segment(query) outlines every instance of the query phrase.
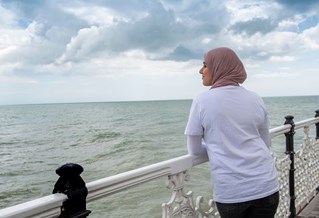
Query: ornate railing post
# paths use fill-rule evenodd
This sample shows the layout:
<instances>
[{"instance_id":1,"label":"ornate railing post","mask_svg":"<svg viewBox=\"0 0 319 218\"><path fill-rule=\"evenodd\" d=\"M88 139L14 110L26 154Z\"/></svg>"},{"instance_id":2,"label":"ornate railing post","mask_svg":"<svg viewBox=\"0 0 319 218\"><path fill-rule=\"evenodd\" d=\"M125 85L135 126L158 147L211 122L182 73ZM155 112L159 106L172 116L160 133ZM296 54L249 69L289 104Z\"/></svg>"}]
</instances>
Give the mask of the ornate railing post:
<instances>
[{"instance_id":1,"label":"ornate railing post","mask_svg":"<svg viewBox=\"0 0 319 218\"><path fill-rule=\"evenodd\" d=\"M295 170L294 165L294 153L295 155L294 148L294 136L295 132L294 129L295 125L293 119L295 118L294 117L290 115L285 117L286 120L284 124L290 124L291 126L290 131L286 133L285 132L286 140L286 154L289 155L290 160L289 179L289 185L290 205L290 214L289 218L293 218L297 217L296 214L295 199L296 201L295 190L295 181L294 174Z\"/></svg>"},{"instance_id":2,"label":"ornate railing post","mask_svg":"<svg viewBox=\"0 0 319 218\"><path fill-rule=\"evenodd\" d=\"M319 122L315 124L316 126L316 140L319 140ZM319 110L314 111L316 112L316 113L315 117L319 117Z\"/></svg>"},{"instance_id":3,"label":"ornate railing post","mask_svg":"<svg viewBox=\"0 0 319 218\"><path fill-rule=\"evenodd\" d=\"M56 169L56 173L60 176L54 186L53 193L62 193L67 195L68 199L63 204L61 208L61 215L57 218L86 218L91 212L90 210L86 210L86 198L88 194L88 189L87 191L86 185L80 175L83 171L83 167L81 165L73 163L67 163Z\"/></svg>"},{"instance_id":4,"label":"ornate railing post","mask_svg":"<svg viewBox=\"0 0 319 218\"><path fill-rule=\"evenodd\" d=\"M162 216L163 218L186 217L197 217L197 213L195 209L193 198L193 193L194 192L190 191L187 193L184 192L184 182L188 180L189 175L187 171L186 171L173 175L168 176L168 179L166 183L167 188L172 189L173 191L170 201L167 203L163 203L162 206Z\"/></svg>"}]
</instances>

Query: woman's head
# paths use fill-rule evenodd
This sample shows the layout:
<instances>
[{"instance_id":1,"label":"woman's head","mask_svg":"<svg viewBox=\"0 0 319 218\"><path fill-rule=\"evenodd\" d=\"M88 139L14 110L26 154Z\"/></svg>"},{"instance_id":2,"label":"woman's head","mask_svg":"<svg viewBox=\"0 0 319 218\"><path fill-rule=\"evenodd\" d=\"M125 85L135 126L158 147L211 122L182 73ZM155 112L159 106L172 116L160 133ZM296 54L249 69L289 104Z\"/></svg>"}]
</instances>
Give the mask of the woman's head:
<instances>
[{"instance_id":1,"label":"woman's head","mask_svg":"<svg viewBox=\"0 0 319 218\"><path fill-rule=\"evenodd\" d=\"M247 77L245 69L241 61L233 50L225 47L216 48L211 50L207 52L204 58L204 65L199 72L203 75L203 85L207 86L211 86L214 88L229 85L238 85L244 82Z\"/></svg>"}]
</instances>

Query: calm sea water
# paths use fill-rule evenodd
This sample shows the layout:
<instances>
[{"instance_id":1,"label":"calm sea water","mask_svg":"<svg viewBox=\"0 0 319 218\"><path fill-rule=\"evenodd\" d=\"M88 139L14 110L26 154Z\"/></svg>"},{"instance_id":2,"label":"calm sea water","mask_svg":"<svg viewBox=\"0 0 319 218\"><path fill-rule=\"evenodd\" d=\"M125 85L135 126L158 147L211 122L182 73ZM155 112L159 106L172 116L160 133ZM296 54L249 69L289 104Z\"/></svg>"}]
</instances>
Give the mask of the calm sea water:
<instances>
[{"instance_id":1,"label":"calm sea water","mask_svg":"<svg viewBox=\"0 0 319 218\"><path fill-rule=\"evenodd\" d=\"M186 139L183 133L185 128L192 100L179 100L175 101L159 101L100 103L52 104L0 106L0 156L1 160L0 177L0 209L51 194L54 185L58 177L55 173L55 169L68 162L78 163L84 167L84 171L81 175L84 180L88 182L186 154ZM165 177L131 189L91 203L87 207L94 212L88 217L161 217L161 204L169 201L172 192L165 187ZM319 109L319 96L304 96L300 97L280 97L264 98L269 114L272 127L280 126L284 123L286 115L294 115L295 122L314 117L315 110ZM209 177L208 164L204 164L191 170L191 178L185 189L193 190L196 196L201 195L208 199L211 195ZM273 140L272 149L275 155L282 156L285 148L283 138ZM296 138L296 144L301 142L302 134Z\"/></svg>"}]
</instances>

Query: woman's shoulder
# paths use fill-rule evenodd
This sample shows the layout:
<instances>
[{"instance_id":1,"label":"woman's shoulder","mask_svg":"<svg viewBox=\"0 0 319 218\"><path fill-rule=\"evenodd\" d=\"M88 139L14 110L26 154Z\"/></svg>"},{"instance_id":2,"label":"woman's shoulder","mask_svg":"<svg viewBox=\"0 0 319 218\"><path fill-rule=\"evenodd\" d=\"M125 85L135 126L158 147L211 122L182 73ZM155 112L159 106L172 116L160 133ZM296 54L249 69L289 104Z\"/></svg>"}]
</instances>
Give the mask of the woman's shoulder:
<instances>
[{"instance_id":1,"label":"woman's shoulder","mask_svg":"<svg viewBox=\"0 0 319 218\"><path fill-rule=\"evenodd\" d=\"M200 102L206 101L208 99L212 100L210 101L217 100L223 100L231 98L245 98L255 99L258 101L262 101L262 99L260 95L259 95L255 92L245 88L246 87L240 86L223 86L225 87L220 87L202 91L195 96L193 100L193 101Z\"/></svg>"},{"instance_id":2,"label":"woman's shoulder","mask_svg":"<svg viewBox=\"0 0 319 218\"><path fill-rule=\"evenodd\" d=\"M249 96L250 99L255 101L256 102L257 102L264 107L265 107L265 104L263 99L260 95L253 91L245 89L245 91Z\"/></svg>"},{"instance_id":3,"label":"woman's shoulder","mask_svg":"<svg viewBox=\"0 0 319 218\"><path fill-rule=\"evenodd\" d=\"M244 87L240 86L240 88L241 88L243 92L245 92L250 95L256 98L260 98L261 100L261 96L255 92L251 90L247 89Z\"/></svg>"},{"instance_id":4,"label":"woman's shoulder","mask_svg":"<svg viewBox=\"0 0 319 218\"><path fill-rule=\"evenodd\" d=\"M200 92L196 95L195 96L193 100L196 101L201 101L205 99L209 96L211 95L212 91L213 90L205 90Z\"/></svg>"}]
</instances>

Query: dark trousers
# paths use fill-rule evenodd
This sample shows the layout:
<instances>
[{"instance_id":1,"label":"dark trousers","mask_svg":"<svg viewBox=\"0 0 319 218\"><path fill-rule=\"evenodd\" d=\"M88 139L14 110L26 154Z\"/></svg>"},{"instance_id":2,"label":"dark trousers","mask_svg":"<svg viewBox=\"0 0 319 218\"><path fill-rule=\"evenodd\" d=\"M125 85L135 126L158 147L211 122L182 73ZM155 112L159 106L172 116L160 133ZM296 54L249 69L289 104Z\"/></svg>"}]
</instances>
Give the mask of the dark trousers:
<instances>
[{"instance_id":1,"label":"dark trousers","mask_svg":"<svg viewBox=\"0 0 319 218\"><path fill-rule=\"evenodd\" d=\"M217 207L220 214L221 218L274 218L279 202L279 192L277 192L267 197L250 201L239 203L229 203L231 204L220 203L216 202Z\"/></svg>"}]
</instances>

